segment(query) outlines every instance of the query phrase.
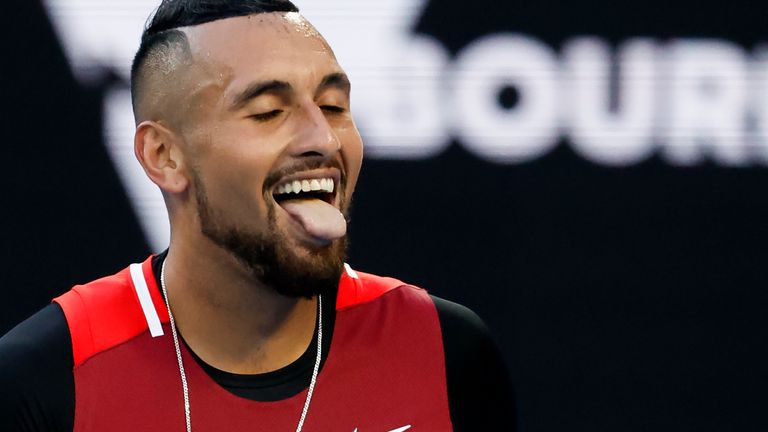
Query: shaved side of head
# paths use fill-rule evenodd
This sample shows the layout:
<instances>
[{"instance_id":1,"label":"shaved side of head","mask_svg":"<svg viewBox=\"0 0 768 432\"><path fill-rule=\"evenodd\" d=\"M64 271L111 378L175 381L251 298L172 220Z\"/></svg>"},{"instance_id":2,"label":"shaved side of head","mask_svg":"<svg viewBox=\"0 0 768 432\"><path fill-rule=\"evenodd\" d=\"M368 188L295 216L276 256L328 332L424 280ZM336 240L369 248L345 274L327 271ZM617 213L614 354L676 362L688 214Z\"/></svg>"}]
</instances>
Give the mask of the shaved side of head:
<instances>
[{"instance_id":1,"label":"shaved side of head","mask_svg":"<svg viewBox=\"0 0 768 432\"><path fill-rule=\"evenodd\" d=\"M141 44L134 58L131 73L131 91L134 114L137 125L146 120L164 120L179 127L187 108L186 98L193 90L190 86L189 73L194 62L191 47L184 28L232 17L243 16L273 12L298 12L298 8L289 0L163 0L148 22L142 35Z\"/></svg>"},{"instance_id":2,"label":"shaved side of head","mask_svg":"<svg viewBox=\"0 0 768 432\"><path fill-rule=\"evenodd\" d=\"M140 50L136 57L131 76L131 93L136 124L146 120L165 120L175 125L179 120L177 115L186 90L187 75L193 63L193 58L189 42L183 30L171 29L151 36L149 41L141 45L144 51Z\"/></svg>"}]
</instances>

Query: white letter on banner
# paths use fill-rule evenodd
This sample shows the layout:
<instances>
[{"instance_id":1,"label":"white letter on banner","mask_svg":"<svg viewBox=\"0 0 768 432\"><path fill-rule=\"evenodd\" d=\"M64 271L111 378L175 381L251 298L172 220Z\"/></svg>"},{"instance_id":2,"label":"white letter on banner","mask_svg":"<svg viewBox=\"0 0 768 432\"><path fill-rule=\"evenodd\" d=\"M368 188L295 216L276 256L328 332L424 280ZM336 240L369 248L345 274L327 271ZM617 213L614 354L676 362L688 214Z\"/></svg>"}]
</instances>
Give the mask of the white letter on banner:
<instances>
[{"instance_id":1,"label":"white letter on banner","mask_svg":"<svg viewBox=\"0 0 768 432\"><path fill-rule=\"evenodd\" d=\"M455 94L453 105L453 118L452 125L466 147L483 158L494 161L516 163L532 160L551 150L557 143L559 132L558 124L557 93L558 64L554 51L544 43L524 35L498 34L479 39L463 49L456 60L452 82ZM507 87L513 87L519 96L515 106L505 109L499 102L499 93Z\"/></svg>"},{"instance_id":2,"label":"white letter on banner","mask_svg":"<svg viewBox=\"0 0 768 432\"><path fill-rule=\"evenodd\" d=\"M612 62L608 44L597 38L577 38L564 46L565 69L567 73L562 90L567 97L569 134L574 151L599 164L624 166L637 163L645 159L653 152L655 68L654 62L655 50L653 42L647 39L631 39L620 48L617 61L619 67L618 86L612 86L611 72ZM613 111L611 88L615 88L619 94L613 95L617 102Z\"/></svg>"},{"instance_id":3,"label":"white letter on banner","mask_svg":"<svg viewBox=\"0 0 768 432\"><path fill-rule=\"evenodd\" d=\"M708 152L721 165L739 165L748 161L748 151L745 140L747 97L747 79L746 56L743 49L729 42L720 40L683 39L671 43L665 65L669 74L668 89L663 89L670 97L667 116L665 157L673 164L690 165L699 163Z\"/></svg>"},{"instance_id":4,"label":"white letter on banner","mask_svg":"<svg viewBox=\"0 0 768 432\"><path fill-rule=\"evenodd\" d=\"M768 164L768 46L760 46L755 49L753 59L750 64L749 73L750 90L748 95L749 113L752 121L748 123L747 131L750 154L756 161L764 164Z\"/></svg>"}]
</instances>

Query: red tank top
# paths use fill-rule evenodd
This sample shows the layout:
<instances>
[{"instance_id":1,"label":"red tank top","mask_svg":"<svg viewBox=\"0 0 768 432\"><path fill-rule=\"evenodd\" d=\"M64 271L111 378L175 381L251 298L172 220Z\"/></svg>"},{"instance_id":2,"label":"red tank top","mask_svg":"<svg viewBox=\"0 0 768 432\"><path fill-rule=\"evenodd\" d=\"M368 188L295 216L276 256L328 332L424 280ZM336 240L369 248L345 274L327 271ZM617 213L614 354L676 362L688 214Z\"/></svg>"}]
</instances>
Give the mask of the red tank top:
<instances>
[{"instance_id":1,"label":"red tank top","mask_svg":"<svg viewBox=\"0 0 768 432\"><path fill-rule=\"evenodd\" d=\"M348 266L340 281L336 307L336 321L330 351L319 374L304 430L341 432L452 431L449 412L441 331L435 306L425 291L393 279L355 272ZM134 264L115 275L77 286L55 300L63 308L71 334L74 360L75 398L75 432L132 431L185 431L183 399L179 371L165 305L152 272L151 258L140 264ZM259 402L241 398L227 391L209 377L182 344L182 355L188 379L193 431L295 431L307 390L281 401Z\"/></svg>"}]
</instances>

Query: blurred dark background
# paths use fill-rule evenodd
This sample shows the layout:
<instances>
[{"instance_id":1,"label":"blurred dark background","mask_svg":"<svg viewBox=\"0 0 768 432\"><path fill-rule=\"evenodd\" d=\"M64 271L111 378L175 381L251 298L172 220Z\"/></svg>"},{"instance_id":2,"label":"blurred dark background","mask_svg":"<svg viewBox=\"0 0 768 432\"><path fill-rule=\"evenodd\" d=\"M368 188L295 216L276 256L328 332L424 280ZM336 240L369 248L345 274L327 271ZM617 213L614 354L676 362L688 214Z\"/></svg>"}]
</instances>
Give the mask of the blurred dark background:
<instances>
[{"instance_id":1,"label":"blurred dark background","mask_svg":"<svg viewBox=\"0 0 768 432\"><path fill-rule=\"evenodd\" d=\"M366 159L354 203L350 262L356 269L395 276L474 309L487 322L501 348L515 380L521 425L525 431L767 431L765 385L768 381L766 241L768 167L756 158L734 167L709 158L687 165L669 163L660 152L623 167L602 165L577 154L566 138L544 156L520 163L503 163L480 157L455 137L444 152L424 160ZM5 186L0 225L2 252L0 334L5 332L74 284L114 272L145 257L151 251L105 148L101 102L113 77L83 85L75 78L40 0L16 0L3 15L4 54L0 74L0 113L3 135L1 180ZM632 37L649 37L661 43L682 37L726 40L750 54L768 39L768 23L761 3L672 1L616 2L589 0L569 2L534 1L498 2L430 1L413 32L435 37L454 57L479 37L506 32L529 34L557 51L575 35L597 36L614 47Z\"/></svg>"}]
</instances>

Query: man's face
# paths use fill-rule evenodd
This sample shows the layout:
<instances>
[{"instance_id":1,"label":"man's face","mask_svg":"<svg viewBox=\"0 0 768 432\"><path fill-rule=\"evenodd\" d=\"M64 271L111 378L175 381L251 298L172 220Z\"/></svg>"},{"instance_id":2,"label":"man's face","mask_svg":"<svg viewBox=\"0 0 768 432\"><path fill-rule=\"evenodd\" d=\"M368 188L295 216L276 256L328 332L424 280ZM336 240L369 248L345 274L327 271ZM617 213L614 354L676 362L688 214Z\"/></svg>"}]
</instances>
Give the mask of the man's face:
<instances>
[{"instance_id":1,"label":"man's face","mask_svg":"<svg viewBox=\"0 0 768 432\"><path fill-rule=\"evenodd\" d=\"M184 114L181 130L201 232L213 242L229 251L249 266L256 278L286 295L309 296L335 288L341 272L346 246L346 214L362 161L362 142L350 113L349 82L326 43L303 18L296 14L270 13L222 20L186 29L194 59L185 107L178 107Z\"/></svg>"}]
</instances>

